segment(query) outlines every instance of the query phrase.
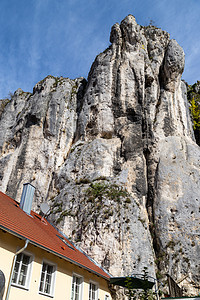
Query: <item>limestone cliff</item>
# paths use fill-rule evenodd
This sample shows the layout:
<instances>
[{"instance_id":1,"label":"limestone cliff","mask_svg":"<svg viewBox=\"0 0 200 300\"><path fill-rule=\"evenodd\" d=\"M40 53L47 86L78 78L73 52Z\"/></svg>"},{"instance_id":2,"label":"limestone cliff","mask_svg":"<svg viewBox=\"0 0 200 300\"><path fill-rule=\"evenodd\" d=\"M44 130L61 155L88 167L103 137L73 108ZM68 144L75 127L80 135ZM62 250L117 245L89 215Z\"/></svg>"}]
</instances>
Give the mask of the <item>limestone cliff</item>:
<instances>
[{"instance_id":1,"label":"limestone cliff","mask_svg":"<svg viewBox=\"0 0 200 300\"><path fill-rule=\"evenodd\" d=\"M200 185L198 180L200 173L200 151L195 142L187 101L187 90L180 78L184 68L184 52L175 40L171 40L168 33L153 26L143 27L137 24L134 17L130 15L119 24L115 24L112 28L110 38L111 46L98 56L92 66L87 80L80 78L73 80L49 76L35 86L32 94L17 90L11 100L1 102L0 117L0 165L1 190L19 201L23 182L31 182L36 188L35 209L39 209L39 204L44 201L48 201L52 208L51 219L74 241L115 276L141 272L144 266L148 267L149 274L160 279L165 283L165 273L169 274L191 295L196 293L199 280L200 240L199 226L200 222Z\"/></svg>"}]
</instances>

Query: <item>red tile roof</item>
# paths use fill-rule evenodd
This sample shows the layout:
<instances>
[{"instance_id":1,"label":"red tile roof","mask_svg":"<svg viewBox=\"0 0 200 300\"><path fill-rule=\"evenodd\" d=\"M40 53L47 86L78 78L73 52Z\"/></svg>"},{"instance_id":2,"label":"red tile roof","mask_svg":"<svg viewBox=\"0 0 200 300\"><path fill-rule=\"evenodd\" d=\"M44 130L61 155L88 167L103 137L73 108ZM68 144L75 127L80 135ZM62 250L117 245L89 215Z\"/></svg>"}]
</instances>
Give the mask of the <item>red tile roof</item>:
<instances>
[{"instance_id":1,"label":"red tile roof","mask_svg":"<svg viewBox=\"0 0 200 300\"><path fill-rule=\"evenodd\" d=\"M8 196L1 192L0 193L0 228L5 230L13 234L25 239L29 239L30 243L31 243L69 261L94 273L109 280L110 276L84 253L82 252L73 244L65 237L53 226L45 219L41 219L43 218L35 212L31 211L31 216L27 215L19 206L19 203L14 200ZM62 237L68 243L70 247L67 246L61 239Z\"/></svg>"}]
</instances>

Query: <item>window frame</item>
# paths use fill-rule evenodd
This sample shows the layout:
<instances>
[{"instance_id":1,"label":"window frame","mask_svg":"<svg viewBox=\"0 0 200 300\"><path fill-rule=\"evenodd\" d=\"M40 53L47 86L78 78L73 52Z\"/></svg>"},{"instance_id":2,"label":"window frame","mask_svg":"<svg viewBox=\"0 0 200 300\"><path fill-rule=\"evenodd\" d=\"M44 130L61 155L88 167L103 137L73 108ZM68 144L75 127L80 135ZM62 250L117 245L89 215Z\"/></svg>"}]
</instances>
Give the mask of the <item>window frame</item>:
<instances>
[{"instance_id":1,"label":"window frame","mask_svg":"<svg viewBox=\"0 0 200 300\"><path fill-rule=\"evenodd\" d=\"M98 282L96 282L92 280L90 280L89 283L89 293L88 298L89 300L93 300L94 299L90 298L90 286L91 284L95 285L96 288L95 293L95 300L98 300L99 289L99 285Z\"/></svg>"},{"instance_id":2,"label":"window frame","mask_svg":"<svg viewBox=\"0 0 200 300\"><path fill-rule=\"evenodd\" d=\"M24 251L16 255L15 263L13 267L13 272L11 281L11 285L15 287L21 288L27 290L29 290L31 278L32 272L32 268L34 259L34 255L32 253L25 251ZM20 262L20 266L17 272L17 282L13 282L13 279L15 271L15 266L17 262L17 256L19 256L19 255L25 255L29 257L29 261L27 266L27 270L26 274L25 283L24 285L18 283L19 281L19 275L21 271L22 263L22 256L21 257Z\"/></svg>"},{"instance_id":3,"label":"window frame","mask_svg":"<svg viewBox=\"0 0 200 300\"><path fill-rule=\"evenodd\" d=\"M42 295L53 298L54 297L55 289L55 284L56 276L57 266L54 262L53 264L52 262L45 259L44 258L41 265L41 269L39 281L38 293L41 295ZM50 287L50 293L44 292L44 288L43 286L43 291L40 291L41 279L42 278L43 266L45 263L48 266L54 267L53 268L51 280ZM45 270L45 279L44 283L46 283L46 271L48 270Z\"/></svg>"},{"instance_id":4,"label":"window frame","mask_svg":"<svg viewBox=\"0 0 200 300\"><path fill-rule=\"evenodd\" d=\"M84 278L83 276L73 272L72 276L71 287L71 295L70 300L75 300L75 298L73 294L72 296L73 290L73 278L76 277L80 279L80 284L79 293L78 300L82 300L83 296L83 286Z\"/></svg>"}]
</instances>

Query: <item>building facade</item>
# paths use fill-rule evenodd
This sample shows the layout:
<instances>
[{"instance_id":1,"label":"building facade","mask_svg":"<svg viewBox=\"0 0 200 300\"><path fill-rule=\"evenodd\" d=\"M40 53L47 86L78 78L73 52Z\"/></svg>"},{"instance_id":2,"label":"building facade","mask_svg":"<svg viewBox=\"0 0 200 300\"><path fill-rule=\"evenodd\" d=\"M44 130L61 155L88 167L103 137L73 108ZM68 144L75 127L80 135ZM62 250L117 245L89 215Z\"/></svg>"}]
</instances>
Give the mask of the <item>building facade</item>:
<instances>
[{"instance_id":1,"label":"building facade","mask_svg":"<svg viewBox=\"0 0 200 300\"><path fill-rule=\"evenodd\" d=\"M110 275L78 248L44 218L32 211L26 213L16 201L0 192L0 269L3 273L5 277L5 283L2 300L21 300L25 299L34 300L41 300L50 298L58 300L99 300L111 300L110 292L108 287L109 283Z\"/></svg>"}]
</instances>

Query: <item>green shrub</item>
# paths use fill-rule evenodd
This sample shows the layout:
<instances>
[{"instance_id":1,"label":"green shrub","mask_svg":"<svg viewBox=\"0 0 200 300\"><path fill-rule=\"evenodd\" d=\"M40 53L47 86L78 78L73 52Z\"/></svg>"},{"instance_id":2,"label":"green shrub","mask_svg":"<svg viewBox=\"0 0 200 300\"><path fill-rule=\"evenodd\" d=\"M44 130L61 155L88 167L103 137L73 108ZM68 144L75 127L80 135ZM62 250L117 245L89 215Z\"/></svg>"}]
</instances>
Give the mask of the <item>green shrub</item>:
<instances>
[{"instance_id":1,"label":"green shrub","mask_svg":"<svg viewBox=\"0 0 200 300\"><path fill-rule=\"evenodd\" d=\"M187 86L187 97L190 104L190 111L193 124L194 133L196 140L197 143L200 147L200 81L197 81L197 83L190 85Z\"/></svg>"},{"instance_id":2,"label":"green shrub","mask_svg":"<svg viewBox=\"0 0 200 300\"><path fill-rule=\"evenodd\" d=\"M121 198L125 198L125 202L128 203L130 203L130 196L128 192L122 187L115 184L110 184L103 182L98 182L94 183L91 183L89 188L86 191L86 195L88 198L90 202L94 202L96 199L101 200L104 198L107 198L111 200L116 200L114 201L120 202L121 200Z\"/></svg>"}]
</instances>

